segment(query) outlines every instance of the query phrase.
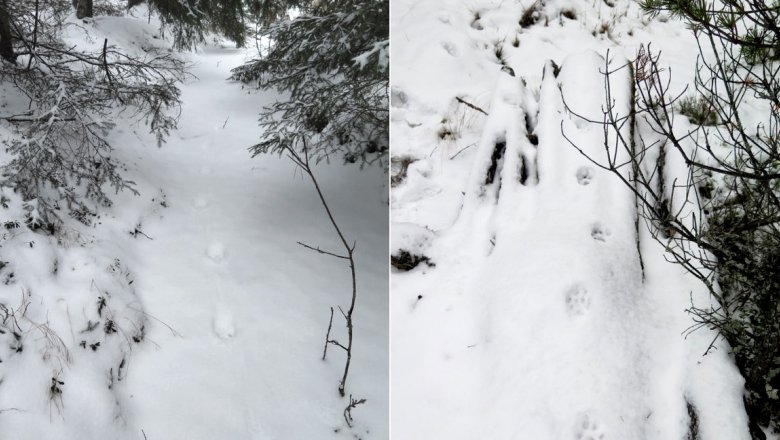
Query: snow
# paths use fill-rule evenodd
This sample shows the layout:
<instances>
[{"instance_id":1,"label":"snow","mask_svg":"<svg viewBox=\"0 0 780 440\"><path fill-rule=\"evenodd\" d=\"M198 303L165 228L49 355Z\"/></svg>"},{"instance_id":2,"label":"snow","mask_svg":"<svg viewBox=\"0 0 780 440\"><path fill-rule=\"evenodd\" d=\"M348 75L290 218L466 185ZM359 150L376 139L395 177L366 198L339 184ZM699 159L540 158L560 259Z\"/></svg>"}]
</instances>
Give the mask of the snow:
<instances>
[{"instance_id":1,"label":"snow","mask_svg":"<svg viewBox=\"0 0 780 440\"><path fill-rule=\"evenodd\" d=\"M349 398L338 396L337 385L343 371L344 353L334 349L321 361L330 307L348 306L351 290L348 265L298 246L297 241L334 250L340 244L311 184L288 159L265 155L252 159L247 149L262 136L257 124L259 109L279 98L275 93L254 91L227 80L231 70L251 56L251 50L235 49L216 41L193 53L180 54L190 63L192 76L183 87L179 127L160 149L143 124L133 124L129 112L121 116L111 137L115 157L127 165L124 177L135 182L140 195L120 192L90 227L65 219L66 232L60 240L24 228L25 204L7 188L1 189L8 206L0 219L23 224L6 230L0 260L10 262L0 273L2 280L15 279L0 286L0 303L5 305L17 320L24 349L17 352L13 333L0 334L3 350L0 354L0 422L9 439L191 439L388 438L387 174L374 166L363 169L322 163L313 170L347 239L356 241L358 295L355 313L355 343L346 393L368 401L353 410L354 428L348 428L342 414ZM131 51L153 46L166 47L171 42L152 37L157 31L142 11L139 17L103 17L69 27L69 42L102 47L103 39ZM346 340L346 328L336 315L331 336ZM11 136L7 126L0 126L0 138ZM109 319L117 330L105 330Z\"/></svg>"},{"instance_id":2,"label":"snow","mask_svg":"<svg viewBox=\"0 0 780 440\"><path fill-rule=\"evenodd\" d=\"M391 251L405 250L429 257L434 266L423 264L408 272L394 270L391 275L391 426L394 438L501 439L684 439L689 433L688 402L697 414L699 439L750 439L742 400L743 381L721 340L704 356L715 335L707 329L685 332L694 323L685 310L693 304L709 304L705 289L664 258L664 248L653 240L643 223L637 228L634 196L620 181L579 153L566 138L599 163L624 162L628 153L614 149L617 132L608 132L611 155L605 155L603 129L585 119L601 121L606 101L603 72L622 66L650 41L674 71L672 90L681 90L692 77L697 49L685 26L662 17L648 21L634 2L532 2L477 0L468 3L394 0L391 21L393 73L392 150L396 164L403 157L411 161L406 176L391 191ZM632 81L626 68L614 73L610 99L618 115L628 115ZM531 4L541 5L539 23L522 29L517 22ZM686 171L677 156L666 162L672 176ZM485 111L487 115L459 103L458 97ZM501 46L506 69L495 52ZM496 157L497 145L504 145L503 155ZM619 135L629 136L627 123Z\"/></svg>"}]
</instances>

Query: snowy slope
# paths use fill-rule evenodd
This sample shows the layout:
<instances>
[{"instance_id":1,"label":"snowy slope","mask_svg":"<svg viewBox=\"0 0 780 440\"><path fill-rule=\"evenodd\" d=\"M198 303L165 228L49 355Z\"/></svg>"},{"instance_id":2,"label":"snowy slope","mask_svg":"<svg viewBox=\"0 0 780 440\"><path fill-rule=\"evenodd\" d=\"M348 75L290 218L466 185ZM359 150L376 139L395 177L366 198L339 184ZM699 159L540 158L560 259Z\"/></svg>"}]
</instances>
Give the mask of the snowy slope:
<instances>
[{"instance_id":1,"label":"snowy slope","mask_svg":"<svg viewBox=\"0 0 780 440\"><path fill-rule=\"evenodd\" d=\"M593 165L570 145L561 132L592 157L605 161L602 127L588 123L573 113L599 120L605 97L603 72L608 49L613 69L633 57L640 45L652 42L675 72L673 90L681 90L691 77L696 53L695 41L681 24L643 18L635 2L515 1L396 1L391 20L393 40L393 155L399 172L402 159L408 166L405 177L391 190L392 228L391 251L407 250L426 255L432 263L392 275L392 432L397 438L596 439L682 439L693 434L696 423L698 439L750 439L742 399L742 380L722 344L702 357L714 335L703 329L685 338L685 330L693 323L685 308L708 301L700 286L663 258L663 250L643 227L635 228L634 196L613 176ZM626 115L630 99L630 78L626 69L611 84L617 111ZM536 15L523 15L535 4Z\"/></svg>"},{"instance_id":2,"label":"snowy slope","mask_svg":"<svg viewBox=\"0 0 780 440\"><path fill-rule=\"evenodd\" d=\"M350 291L349 266L300 247L296 241L332 249L339 244L310 182L285 158L265 156L252 159L246 149L261 137L256 117L262 106L277 98L274 93L251 91L227 80L231 70L252 54L213 42L197 53L180 55L190 62L193 76L183 87L180 126L160 149L143 125L131 124L129 118L120 119L112 137L116 158L127 164L126 177L136 183L140 196L121 192L91 228L72 222L74 240L65 243L25 230L3 244L3 252L18 252L12 260L18 282L1 290L3 303L15 308L22 300L31 303L21 324L30 347L1 364L0 423L11 439L193 439L388 438L387 205L386 174L379 169L322 164L314 170L346 236L357 241L358 289L354 351L347 392L368 401L353 410L354 428L347 427L342 414L349 401L336 392L343 366L342 354L333 350L325 363L320 359L331 307L348 305ZM144 18L97 18L70 37L83 45L106 38L126 48L171 44L152 38L158 28ZM11 206L5 217L23 217L21 202L9 194ZM119 332L103 331L107 315L114 319ZM334 319L335 336L344 338L343 324ZM56 343L41 342L49 327ZM103 307L97 303L99 297L109 298ZM96 320L101 327L85 331Z\"/></svg>"}]
</instances>

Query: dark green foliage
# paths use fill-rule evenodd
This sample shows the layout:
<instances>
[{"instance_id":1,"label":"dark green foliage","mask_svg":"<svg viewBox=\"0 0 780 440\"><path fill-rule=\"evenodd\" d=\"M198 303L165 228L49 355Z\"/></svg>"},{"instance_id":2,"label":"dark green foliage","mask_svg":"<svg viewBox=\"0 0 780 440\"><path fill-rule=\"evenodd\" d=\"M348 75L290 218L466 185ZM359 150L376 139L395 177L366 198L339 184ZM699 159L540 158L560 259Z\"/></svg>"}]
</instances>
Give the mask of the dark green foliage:
<instances>
[{"instance_id":1,"label":"dark green foliage","mask_svg":"<svg viewBox=\"0 0 780 440\"><path fill-rule=\"evenodd\" d=\"M661 12L665 11L671 14L673 18L696 21L706 21L708 17L707 10L708 2L704 0L645 0L639 4L645 12L651 16L656 16Z\"/></svg>"},{"instance_id":2,"label":"dark green foliage","mask_svg":"<svg viewBox=\"0 0 780 440\"><path fill-rule=\"evenodd\" d=\"M291 9L302 11L308 10L309 1L304 0L130 0L127 5L131 7L146 1L150 7L160 15L164 28L170 29L173 34L174 44L177 49L190 49L204 41L207 33L214 33L225 37L242 47L248 43L247 37L260 28L270 25L287 16Z\"/></svg>"},{"instance_id":3,"label":"dark green foliage","mask_svg":"<svg viewBox=\"0 0 780 440\"><path fill-rule=\"evenodd\" d=\"M648 214L651 223L670 232L667 245L675 260L705 284L718 306L710 308L692 307L690 311L699 325L715 329L728 341L737 365L746 381L745 406L750 419L750 432L755 440L766 439L759 426L780 432L780 275L780 119L780 80L773 65L780 46L780 4L774 0L725 0L715 3L706 0L645 0L642 6L650 14L666 13L689 24L702 49L694 83L697 97L680 100L679 111L696 124L713 127L699 128L691 136L697 150L684 157L690 168L688 187L697 189L688 195L701 208L692 224L679 213L657 210ZM646 57L637 84L652 124L679 153L686 154L669 116L673 102L663 89L660 97L647 93L649 83L662 81L656 57ZM745 125L742 118L747 100L752 100L751 108L766 108L760 124Z\"/></svg>"},{"instance_id":4,"label":"dark green foliage","mask_svg":"<svg viewBox=\"0 0 780 440\"><path fill-rule=\"evenodd\" d=\"M767 183L744 182L738 183L732 180L730 185L734 194L727 203L721 204L710 217L706 238L713 245L718 260L717 271L717 281L722 291L723 311L716 311L709 317L731 345L736 362L746 381L748 410L752 419L764 426L769 426L780 413L780 319L780 236L776 207L768 194L776 189L767 189ZM773 213L769 219L766 213Z\"/></svg>"},{"instance_id":5,"label":"dark green foliage","mask_svg":"<svg viewBox=\"0 0 780 440\"><path fill-rule=\"evenodd\" d=\"M262 26L267 26L287 16L289 10L293 8L303 12L309 11L311 8L310 1L304 0L244 0L245 6L247 13L252 19L252 21Z\"/></svg>"},{"instance_id":6,"label":"dark green foliage","mask_svg":"<svg viewBox=\"0 0 780 440\"><path fill-rule=\"evenodd\" d=\"M315 161L328 159L334 154L342 157L345 162L356 163L385 162L388 145L388 104L389 100L388 53L388 2L384 0L339 0L321 2L294 19L277 22L263 30L261 35L269 38L272 43L268 50L263 49L258 58L232 71L234 79L266 88L274 88L284 92L286 97L261 111L261 125L265 130L264 138L250 150L254 153L282 153L288 148L303 152L305 139L308 153Z\"/></svg>"},{"instance_id":7,"label":"dark green foliage","mask_svg":"<svg viewBox=\"0 0 780 440\"><path fill-rule=\"evenodd\" d=\"M174 43L177 48L191 48L196 44L204 41L205 32L214 32L222 35L235 42L239 47L245 44L248 30L243 0L149 0L150 6L159 13L165 25L169 26L173 33Z\"/></svg>"},{"instance_id":8,"label":"dark green foliage","mask_svg":"<svg viewBox=\"0 0 780 440\"><path fill-rule=\"evenodd\" d=\"M675 18L685 21L693 31L701 31L734 45L740 49L746 64L757 64L769 59L777 59L780 55L780 4L773 0L728 0L716 5L707 0L644 0L640 5L651 17L665 11Z\"/></svg>"}]
</instances>

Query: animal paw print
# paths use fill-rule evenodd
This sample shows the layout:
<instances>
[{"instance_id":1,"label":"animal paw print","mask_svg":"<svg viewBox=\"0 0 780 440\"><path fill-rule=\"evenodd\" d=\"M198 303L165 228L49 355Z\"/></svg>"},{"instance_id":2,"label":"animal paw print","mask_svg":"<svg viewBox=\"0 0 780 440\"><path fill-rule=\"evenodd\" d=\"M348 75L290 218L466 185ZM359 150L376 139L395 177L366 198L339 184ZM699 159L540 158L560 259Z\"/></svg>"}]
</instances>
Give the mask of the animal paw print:
<instances>
[{"instance_id":1,"label":"animal paw print","mask_svg":"<svg viewBox=\"0 0 780 440\"><path fill-rule=\"evenodd\" d=\"M586 186L590 184L593 178L593 172L592 168L583 166L578 169L576 175L577 180L580 185Z\"/></svg>"},{"instance_id":2,"label":"animal paw print","mask_svg":"<svg viewBox=\"0 0 780 440\"><path fill-rule=\"evenodd\" d=\"M611 235L611 231L609 229L598 223L597 223L592 226L591 232L591 236L594 240L602 242L606 242Z\"/></svg>"},{"instance_id":3,"label":"animal paw print","mask_svg":"<svg viewBox=\"0 0 780 440\"><path fill-rule=\"evenodd\" d=\"M214 242L207 247L206 254L214 263L219 263L223 260L225 256L225 252L223 244L219 242Z\"/></svg>"},{"instance_id":4,"label":"animal paw print","mask_svg":"<svg viewBox=\"0 0 780 440\"><path fill-rule=\"evenodd\" d=\"M225 307L220 305L217 308L215 315L214 315L212 324L214 333L221 339L231 339L235 334L235 328L232 315L229 312Z\"/></svg>"},{"instance_id":5,"label":"animal paw print","mask_svg":"<svg viewBox=\"0 0 780 440\"><path fill-rule=\"evenodd\" d=\"M565 300L567 312L571 316L580 316L585 314L590 309L591 303L590 295L587 289L581 284L576 284L567 291L565 295Z\"/></svg>"},{"instance_id":6,"label":"animal paw print","mask_svg":"<svg viewBox=\"0 0 780 440\"><path fill-rule=\"evenodd\" d=\"M192 203L194 207L198 209L202 209L208 206L209 202L209 201L206 197L202 196L199 196L194 199Z\"/></svg>"},{"instance_id":7,"label":"animal paw print","mask_svg":"<svg viewBox=\"0 0 780 440\"><path fill-rule=\"evenodd\" d=\"M442 42L441 45L442 47L450 56L457 57L459 54L458 48L453 44L449 42Z\"/></svg>"},{"instance_id":8,"label":"animal paw print","mask_svg":"<svg viewBox=\"0 0 780 440\"><path fill-rule=\"evenodd\" d=\"M598 422L591 417L586 415L577 429L576 440L602 440L606 439L604 431Z\"/></svg>"}]
</instances>

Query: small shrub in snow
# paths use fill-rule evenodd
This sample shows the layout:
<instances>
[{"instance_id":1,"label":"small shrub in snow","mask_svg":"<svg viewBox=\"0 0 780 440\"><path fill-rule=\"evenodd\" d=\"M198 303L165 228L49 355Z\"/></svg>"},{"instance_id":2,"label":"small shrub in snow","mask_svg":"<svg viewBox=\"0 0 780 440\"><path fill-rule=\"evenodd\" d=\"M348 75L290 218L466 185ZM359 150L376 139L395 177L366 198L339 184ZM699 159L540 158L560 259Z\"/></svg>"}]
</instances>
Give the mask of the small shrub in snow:
<instances>
[{"instance_id":1,"label":"small shrub in snow","mask_svg":"<svg viewBox=\"0 0 780 440\"><path fill-rule=\"evenodd\" d=\"M775 209L763 196L752 194L745 198L745 203L720 205L708 218L709 222L706 238L714 247L714 253L717 258L717 280L722 294L721 298L726 307L720 311L697 310L703 321L716 326L729 342L736 360L746 380L748 400L756 405L754 416L759 418L762 424L767 424L780 413L780 357L780 322L777 318L780 302L780 276L777 269L780 265L780 237L775 226L755 227L745 227L756 221L760 222L762 217L772 215L767 213L758 218L752 213Z\"/></svg>"},{"instance_id":2,"label":"small shrub in snow","mask_svg":"<svg viewBox=\"0 0 780 440\"><path fill-rule=\"evenodd\" d=\"M24 214L20 196L11 194L3 211L13 228L3 236L0 252L4 261L9 261L0 271L6 285L0 285L0 376L6 386L34 390L48 393L48 399L38 399L42 407L28 406L25 411L49 415L63 412L63 397L67 391L64 384L74 368L88 364L89 368L78 373L82 381L92 381L92 386L103 387L107 376L122 381L118 367L137 343L143 341L146 318L133 288L133 277L119 259L107 259L80 241L43 237L15 218ZM63 308L50 296L54 293L68 300ZM25 374L29 371L50 371L52 375L43 379L39 375ZM40 388L41 381L54 377L47 390ZM52 287L40 288L41 280ZM30 286L39 286L37 291L32 291Z\"/></svg>"},{"instance_id":3,"label":"small shrub in snow","mask_svg":"<svg viewBox=\"0 0 780 440\"><path fill-rule=\"evenodd\" d=\"M460 97L456 96L450 105L448 113L441 120L439 129L436 134L441 141L455 141L461 138L463 132L473 124L475 118L478 113L487 114L484 110ZM512 69L505 65L502 69Z\"/></svg>"},{"instance_id":4,"label":"small shrub in snow","mask_svg":"<svg viewBox=\"0 0 780 440\"><path fill-rule=\"evenodd\" d=\"M679 113L688 117L691 122L697 125L715 125L719 122L717 114L710 103L703 96L689 96L680 100L678 108Z\"/></svg>"},{"instance_id":5,"label":"small shrub in snow","mask_svg":"<svg viewBox=\"0 0 780 440\"><path fill-rule=\"evenodd\" d=\"M437 137L441 140L455 140L460 136L456 128L448 118L444 118L441 122L441 126L437 132Z\"/></svg>"},{"instance_id":6,"label":"small shrub in snow","mask_svg":"<svg viewBox=\"0 0 780 440\"><path fill-rule=\"evenodd\" d=\"M435 267L435 264L427 256L410 253L409 251L404 250L400 250L391 256L391 265L395 268L401 271L410 271L422 263L424 263L430 267Z\"/></svg>"}]
</instances>

